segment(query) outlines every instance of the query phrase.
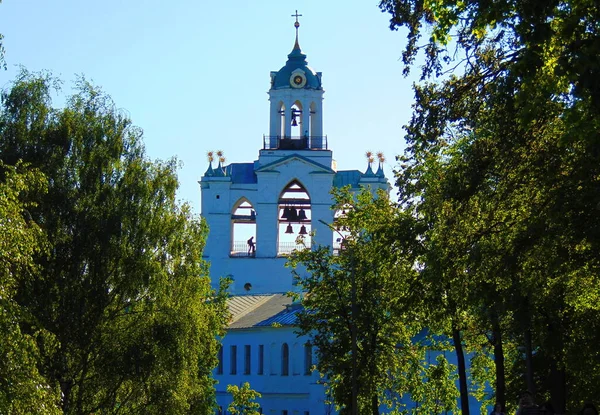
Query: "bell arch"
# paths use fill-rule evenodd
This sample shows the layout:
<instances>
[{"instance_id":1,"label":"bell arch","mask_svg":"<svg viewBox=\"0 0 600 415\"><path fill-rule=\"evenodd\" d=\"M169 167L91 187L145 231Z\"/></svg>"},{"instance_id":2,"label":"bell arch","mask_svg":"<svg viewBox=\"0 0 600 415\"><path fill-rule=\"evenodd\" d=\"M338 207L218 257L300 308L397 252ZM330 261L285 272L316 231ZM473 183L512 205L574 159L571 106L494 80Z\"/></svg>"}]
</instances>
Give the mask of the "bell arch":
<instances>
[{"instance_id":1,"label":"bell arch","mask_svg":"<svg viewBox=\"0 0 600 415\"><path fill-rule=\"evenodd\" d=\"M297 100L292 103L291 107L290 116L291 136L292 138L296 137L297 138L303 136L304 126L305 122L303 114L303 103L299 100Z\"/></svg>"},{"instance_id":2,"label":"bell arch","mask_svg":"<svg viewBox=\"0 0 600 415\"><path fill-rule=\"evenodd\" d=\"M292 250L310 246L311 242L310 234L311 230L311 201L309 193L299 180L294 179L285 186L281 192L278 201L278 255L284 255L289 254ZM304 238L303 244L298 244L296 239L300 236Z\"/></svg>"},{"instance_id":3,"label":"bell arch","mask_svg":"<svg viewBox=\"0 0 600 415\"><path fill-rule=\"evenodd\" d=\"M231 229L230 233L231 239L231 245L230 256L254 256L256 251L256 212L251 202L245 197L241 197L233 206L231 213Z\"/></svg>"}]
</instances>

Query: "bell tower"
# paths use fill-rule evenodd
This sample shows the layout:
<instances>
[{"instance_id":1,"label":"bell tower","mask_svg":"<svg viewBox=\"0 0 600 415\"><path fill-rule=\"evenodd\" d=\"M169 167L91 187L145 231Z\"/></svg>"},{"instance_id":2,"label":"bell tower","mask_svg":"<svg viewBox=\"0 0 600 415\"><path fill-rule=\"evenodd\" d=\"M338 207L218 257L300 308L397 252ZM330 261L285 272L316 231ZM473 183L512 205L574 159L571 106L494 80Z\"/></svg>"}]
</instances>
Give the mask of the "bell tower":
<instances>
[{"instance_id":1,"label":"bell tower","mask_svg":"<svg viewBox=\"0 0 600 415\"><path fill-rule=\"evenodd\" d=\"M296 11L295 18L296 37L292 51L287 55L287 61L280 70L271 72L269 95L269 133L263 136L263 145L255 161L225 164L223 153L216 152L217 167L212 166L216 153L207 152L209 166L200 181L202 196L202 215L210 228L203 256L211 263L211 274L215 288L221 276L230 276L234 281L230 289L235 295L263 295L293 291L296 287L292 274L284 267L291 250L327 244L337 250L333 232L329 225L334 219L330 189L349 186L353 192L363 187L388 189L389 185L381 167L375 174L370 166L374 161L370 154L368 168L364 173L357 170L338 171L327 138L323 133L323 93L321 74L309 67L298 43L299 15Z\"/></svg>"},{"instance_id":2,"label":"bell tower","mask_svg":"<svg viewBox=\"0 0 600 415\"><path fill-rule=\"evenodd\" d=\"M321 72L316 72L308 66L305 55L300 48L298 38L298 31L300 24L297 18L301 16L296 11L296 19L295 23L296 33L295 43L286 63L280 70L271 72L271 86L269 91L270 111L269 135L265 140L265 146L270 149L293 150L325 150L327 145L323 135L323 127L322 104L324 91L321 82Z\"/></svg>"}]
</instances>

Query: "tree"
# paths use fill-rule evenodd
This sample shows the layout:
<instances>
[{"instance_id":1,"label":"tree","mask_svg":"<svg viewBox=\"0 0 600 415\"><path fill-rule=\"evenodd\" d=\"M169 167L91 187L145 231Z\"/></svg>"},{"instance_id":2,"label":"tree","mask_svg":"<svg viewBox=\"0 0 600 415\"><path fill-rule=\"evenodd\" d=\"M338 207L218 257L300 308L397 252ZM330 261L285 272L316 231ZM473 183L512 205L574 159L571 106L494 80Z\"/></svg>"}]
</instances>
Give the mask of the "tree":
<instances>
[{"instance_id":1,"label":"tree","mask_svg":"<svg viewBox=\"0 0 600 415\"><path fill-rule=\"evenodd\" d=\"M378 192L375 198L367 189L354 196L349 189L333 190L334 204L332 210L345 213L337 218L332 227L343 239L340 251L334 253L328 245L293 252L288 260L302 293L302 311L298 313L299 334L308 336L317 351L317 368L324 377L328 390L342 414L368 413L378 414L381 406L385 405L398 411L405 409L408 394L419 403L434 402L438 404L418 406L420 414L428 408L434 411L455 409L455 396L448 398L455 391L454 380L446 376L448 365L443 357L429 368L424 363L426 347L436 347L430 343L416 341L424 328L420 293L427 290L421 285L415 266L415 253L408 250L412 245L408 243L415 235L411 220L395 207L384 192ZM422 387L425 378L429 388Z\"/></svg>"},{"instance_id":2,"label":"tree","mask_svg":"<svg viewBox=\"0 0 600 415\"><path fill-rule=\"evenodd\" d=\"M245 382L241 387L234 385L227 385L227 392L231 394L233 399L228 408L229 412L234 415L260 415L259 409L260 405L254 400L261 397L261 394L251 389L249 383Z\"/></svg>"},{"instance_id":3,"label":"tree","mask_svg":"<svg viewBox=\"0 0 600 415\"><path fill-rule=\"evenodd\" d=\"M409 66L421 48L426 53L423 79L440 78L438 83L424 83L416 87L415 113L407 129L408 149L402 160L406 168L399 171L399 184L403 201L413 203L416 212L428 212L429 266L437 266L438 276L455 275L465 291L469 313L481 324L478 330L490 335L496 359L497 399L503 404L505 388L528 388L542 399L550 396L558 413L578 407L580 402L598 395L596 375L600 366L597 354L587 348L583 354L577 345L596 343L600 317L594 299L599 298L598 247L600 232L598 224L599 123L597 115L600 102L597 53L600 38L597 23L600 12L596 4L585 1L516 2L502 3L470 1L427 2L383 0L379 7L391 14L391 27L408 26L410 40L403 59ZM503 360L503 348L520 344L524 353L513 354L514 360ZM432 35L422 47L417 44L424 29ZM504 362L509 373L502 385ZM586 370L577 362L586 362Z\"/></svg>"},{"instance_id":4,"label":"tree","mask_svg":"<svg viewBox=\"0 0 600 415\"><path fill-rule=\"evenodd\" d=\"M217 362L218 335L223 334L226 313L224 295L211 291L206 266L201 256L207 228L202 221L191 214L189 206L176 203L176 161L152 162L147 159L141 142L142 134L123 113L118 111L108 96L82 79L76 83L77 92L69 98L65 109L52 108L50 96L56 80L47 74L33 75L23 71L9 90L3 93L0 117L0 160L10 166L23 162L44 174L48 184L46 193L32 189L23 196L30 214L48 242L48 250L35 252L33 259L37 271L32 278L18 278L14 298L27 317L19 320L21 332L32 334L42 330L51 333L51 338L36 338L38 351L37 368L48 384L60 388L60 408L65 414L102 413L208 413L214 408L214 388L211 373Z\"/></svg>"},{"instance_id":5,"label":"tree","mask_svg":"<svg viewBox=\"0 0 600 415\"><path fill-rule=\"evenodd\" d=\"M0 339L0 413L21 414L59 414L57 388L41 376L36 365L39 354L35 339L44 337L51 341L53 335L43 330L30 334L22 331L16 322L26 318L26 312L15 300L15 291L20 280L33 278L37 271L33 259L35 253L45 250L45 239L42 231L31 219L27 211L35 205L21 202L20 194L36 188L43 192L45 185L42 177L38 172L26 170L23 165L9 166L0 163L0 330L1 334Z\"/></svg>"}]
</instances>

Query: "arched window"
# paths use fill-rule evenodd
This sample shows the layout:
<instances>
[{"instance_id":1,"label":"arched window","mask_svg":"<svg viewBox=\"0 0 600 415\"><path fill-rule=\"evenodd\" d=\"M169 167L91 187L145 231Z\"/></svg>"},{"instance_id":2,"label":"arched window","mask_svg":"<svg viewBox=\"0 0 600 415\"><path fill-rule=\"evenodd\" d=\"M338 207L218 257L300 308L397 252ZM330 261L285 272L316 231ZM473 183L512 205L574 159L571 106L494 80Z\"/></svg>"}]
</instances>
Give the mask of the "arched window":
<instances>
[{"instance_id":1,"label":"arched window","mask_svg":"<svg viewBox=\"0 0 600 415\"><path fill-rule=\"evenodd\" d=\"M278 255L284 255L289 254L292 250L310 246L311 242L309 235L311 231L311 202L310 197L302 184L296 180L294 180L284 188L280 196L279 201L278 238ZM295 243L298 236L304 236L304 245Z\"/></svg>"},{"instance_id":2,"label":"arched window","mask_svg":"<svg viewBox=\"0 0 600 415\"><path fill-rule=\"evenodd\" d=\"M282 347L281 358L281 375L284 376L288 376L289 374L289 348L287 344L288 343L283 343Z\"/></svg>"},{"instance_id":3,"label":"arched window","mask_svg":"<svg viewBox=\"0 0 600 415\"><path fill-rule=\"evenodd\" d=\"M246 198L242 198L236 203L231 216L231 247L230 256L238 257L243 256L254 257L256 252L256 212L253 206Z\"/></svg>"},{"instance_id":4,"label":"arched window","mask_svg":"<svg viewBox=\"0 0 600 415\"><path fill-rule=\"evenodd\" d=\"M291 134L292 138L298 139L302 136L305 129L303 123L303 109L301 101L295 101L291 108L290 120L291 126Z\"/></svg>"},{"instance_id":5,"label":"arched window","mask_svg":"<svg viewBox=\"0 0 600 415\"><path fill-rule=\"evenodd\" d=\"M218 375L222 375L223 373L223 349L222 345L219 346L218 355L218 360L217 373Z\"/></svg>"},{"instance_id":6,"label":"arched window","mask_svg":"<svg viewBox=\"0 0 600 415\"><path fill-rule=\"evenodd\" d=\"M309 342L304 345L304 375L310 375L313 369L312 370L313 365L313 361L312 357L313 355L312 346Z\"/></svg>"}]
</instances>

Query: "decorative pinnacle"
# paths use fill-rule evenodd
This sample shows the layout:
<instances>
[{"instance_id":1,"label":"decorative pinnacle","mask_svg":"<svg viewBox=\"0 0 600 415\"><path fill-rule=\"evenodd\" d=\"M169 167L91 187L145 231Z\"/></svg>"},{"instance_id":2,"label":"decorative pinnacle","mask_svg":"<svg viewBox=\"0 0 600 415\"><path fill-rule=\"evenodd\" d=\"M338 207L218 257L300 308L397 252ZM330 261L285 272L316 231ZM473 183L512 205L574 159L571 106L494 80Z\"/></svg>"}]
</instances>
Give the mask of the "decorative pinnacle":
<instances>
[{"instance_id":1,"label":"decorative pinnacle","mask_svg":"<svg viewBox=\"0 0 600 415\"><path fill-rule=\"evenodd\" d=\"M302 17L302 15L297 13L299 12L296 10L294 15L291 15L291 17L295 17L296 19L294 25L294 26L296 30L296 36L294 49L295 48L299 49L298 35L298 31L300 24L298 20L298 17Z\"/></svg>"}]
</instances>

